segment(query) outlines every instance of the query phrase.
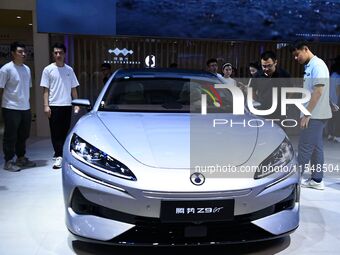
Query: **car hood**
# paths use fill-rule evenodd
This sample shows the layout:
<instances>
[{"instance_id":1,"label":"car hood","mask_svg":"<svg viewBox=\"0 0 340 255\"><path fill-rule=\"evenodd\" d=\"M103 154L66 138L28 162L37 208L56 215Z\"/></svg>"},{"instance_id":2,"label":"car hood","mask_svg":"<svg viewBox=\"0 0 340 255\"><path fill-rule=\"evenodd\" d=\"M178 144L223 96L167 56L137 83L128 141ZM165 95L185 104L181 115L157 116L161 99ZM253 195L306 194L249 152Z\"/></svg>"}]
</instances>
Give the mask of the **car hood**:
<instances>
[{"instance_id":1,"label":"car hood","mask_svg":"<svg viewBox=\"0 0 340 255\"><path fill-rule=\"evenodd\" d=\"M143 164L151 167L164 168L193 168L198 164L226 164L234 166L242 165L249 159L255 148L257 139L258 128L254 127L244 127L242 123L248 121L251 117L246 115L242 116L234 116L230 114L219 115L211 114L206 115L179 113L134 113L112 112L98 112L98 117L112 135L129 154L138 161ZM221 124L214 126L213 124L217 118ZM237 123L231 128L230 121Z\"/></svg>"}]
</instances>

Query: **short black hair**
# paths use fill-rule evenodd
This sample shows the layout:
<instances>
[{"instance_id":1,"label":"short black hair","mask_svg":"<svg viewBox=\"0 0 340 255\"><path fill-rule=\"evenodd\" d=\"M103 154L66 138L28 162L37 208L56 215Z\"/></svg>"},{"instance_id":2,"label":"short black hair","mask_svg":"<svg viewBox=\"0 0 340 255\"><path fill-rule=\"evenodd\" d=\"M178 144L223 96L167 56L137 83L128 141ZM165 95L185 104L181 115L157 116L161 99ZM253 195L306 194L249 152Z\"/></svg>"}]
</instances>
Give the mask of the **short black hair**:
<instances>
[{"instance_id":1,"label":"short black hair","mask_svg":"<svg viewBox=\"0 0 340 255\"><path fill-rule=\"evenodd\" d=\"M106 68L110 70L111 70L111 64L107 63L103 63L102 65L101 63L101 68Z\"/></svg>"},{"instance_id":2,"label":"short black hair","mask_svg":"<svg viewBox=\"0 0 340 255\"><path fill-rule=\"evenodd\" d=\"M21 48L26 48L25 44L24 44L20 42L13 42L12 44L11 42L10 49L11 52L15 52L19 46Z\"/></svg>"},{"instance_id":3,"label":"short black hair","mask_svg":"<svg viewBox=\"0 0 340 255\"><path fill-rule=\"evenodd\" d=\"M207 60L206 65L208 66L212 63L217 63L217 59L215 58L211 58Z\"/></svg>"},{"instance_id":4,"label":"short black hair","mask_svg":"<svg viewBox=\"0 0 340 255\"><path fill-rule=\"evenodd\" d=\"M272 51L266 51L262 53L260 58L262 59L260 60L265 60L265 61L269 59L270 57L273 61L277 60L276 54Z\"/></svg>"},{"instance_id":5,"label":"short black hair","mask_svg":"<svg viewBox=\"0 0 340 255\"><path fill-rule=\"evenodd\" d=\"M52 49L53 52L55 48L62 49L63 49L64 53L66 53L66 46L62 43L56 43L52 46L51 50Z\"/></svg>"},{"instance_id":6,"label":"short black hair","mask_svg":"<svg viewBox=\"0 0 340 255\"><path fill-rule=\"evenodd\" d=\"M290 51L291 53L297 50L301 50L305 47L309 48L309 43L306 41L296 41L290 44Z\"/></svg>"}]
</instances>

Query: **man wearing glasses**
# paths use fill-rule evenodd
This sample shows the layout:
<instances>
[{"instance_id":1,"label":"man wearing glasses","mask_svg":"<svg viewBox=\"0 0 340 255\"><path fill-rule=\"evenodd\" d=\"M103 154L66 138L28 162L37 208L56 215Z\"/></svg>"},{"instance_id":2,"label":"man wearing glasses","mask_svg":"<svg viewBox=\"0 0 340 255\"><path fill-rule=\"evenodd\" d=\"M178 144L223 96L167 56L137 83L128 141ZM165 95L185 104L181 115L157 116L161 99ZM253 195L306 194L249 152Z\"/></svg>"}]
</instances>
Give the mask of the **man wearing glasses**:
<instances>
[{"instance_id":1,"label":"man wearing glasses","mask_svg":"<svg viewBox=\"0 0 340 255\"><path fill-rule=\"evenodd\" d=\"M258 109L262 110L266 110L271 108L273 99L273 88L278 88L278 104L276 110L271 114L263 117L270 119L278 119L280 120L285 119L286 116L281 116L281 94L280 92L282 87L291 87L290 76L288 72L278 67L278 63L276 55L273 51L266 51L261 54L261 62L262 72L259 72L251 84L251 87L253 87L253 98L261 104Z\"/></svg>"},{"instance_id":2,"label":"man wearing glasses","mask_svg":"<svg viewBox=\"0 0 340 255\"><path fill-rule=\"evenodd\" d=\"M65 64L65 58L66 48L64 44L60 43L56 43L52 48L52 52L55 62L45 67L43 71L40 86L43 87L43 93L44 111L49 119L49 123L52 143L55 152L54 155L54 162L53 169L59 169L62 165L62 151L64 142L71 124L72 107L71 100L78 98L77 89L79 83L73 70L69 65ZM79 107L75 107L75 112L79 111Z\"/></svg>"},{"instance_id":3,"label":"man wearing glasses","mask_svg":"<svg viewBox=\"0 0 340 255\"><path fill-rule=\"evenodd\" d=\"M5 162L4 169L8 171L14 172L18 171L22 168L32 167L36 166L35 162L29 160L25 155L26 140L29 137L31 125L31 115L29 99L30 95L30 87L32 87L31 74L30 69L24 62L26 58L25 45L18 42L11 43L10 49L13 60L3 66L0 70L0 92L2 100L1 104L4 123L3 149L5 158ZM17 158L15 163L13 159L16 154Z\"/></svg>"}]
</instances>

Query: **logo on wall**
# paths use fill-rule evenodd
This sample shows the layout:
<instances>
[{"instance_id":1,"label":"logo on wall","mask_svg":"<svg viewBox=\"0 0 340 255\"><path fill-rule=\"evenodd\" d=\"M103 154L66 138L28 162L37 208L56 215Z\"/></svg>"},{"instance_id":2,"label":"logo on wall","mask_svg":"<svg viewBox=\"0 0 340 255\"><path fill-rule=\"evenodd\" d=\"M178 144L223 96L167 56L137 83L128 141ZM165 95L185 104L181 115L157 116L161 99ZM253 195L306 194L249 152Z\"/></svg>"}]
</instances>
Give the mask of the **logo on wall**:
<instances>
[{"instance_id":1,"label":"logo on wall","mask_svg":"<svg viewBox=\"0 0 340 255\"><path fill-rule=\"evenodd\" d=\"M108 52L110 54L114 54L113 60L107 60L103 61L106 63L115 64L128 64L139 65L142 63L139 61L131 61L127 55L131 55L135 52L133 50L129 50L125 48L121 49L120 49L116 47L115 49L109 49ZM123 56L118 56L121 55Z\"/></svg>"},{"instance_id":2,"label":"logo on wall","mask_svg":"<svg viewBox=\"0 0 340 255\"><path fill-rule=\"evenodd\" d=\"M111 54L113 53L117 56L121 54L124 56L128 56L126 55L130 54L132 55L134 53L133 50L129 50L125 48L124 47L121 51L119 48L115 48L114 50L110 49L107 51Z\"/></svg>"},{"instance_id":3,"label":"logo on wall","mask_svg":"<svg viewBox=\"0 0 340 255\"><path fill-rule=\"evenodd\" d=\"M153 68L156 66L156 57L154 55L150 55L146 57L145 60L146 67Z\"/></svg>"}]
</instances>

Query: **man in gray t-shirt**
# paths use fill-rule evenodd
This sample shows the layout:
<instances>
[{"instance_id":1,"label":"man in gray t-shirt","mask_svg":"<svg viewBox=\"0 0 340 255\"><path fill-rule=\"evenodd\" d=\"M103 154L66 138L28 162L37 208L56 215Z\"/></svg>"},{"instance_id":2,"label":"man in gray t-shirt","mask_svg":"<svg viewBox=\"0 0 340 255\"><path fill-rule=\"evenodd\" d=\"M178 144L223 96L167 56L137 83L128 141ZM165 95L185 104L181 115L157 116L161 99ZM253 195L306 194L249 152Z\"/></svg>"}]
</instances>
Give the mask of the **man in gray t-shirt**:
<instances>
[{"instance_id":1,"label":"man in gray t-shirt","mask_svg":"<svg viewBox=\"0 0 340 255\"><path fill-rule=\"evenodd\" d=\"M26 56L25 49L25 45L21 43L15 42L11 44L10 49L13 60L3 66L0 70L0 92L2 100L1 104L4 123L4 129L3 148L5 160L4 169L13 172L18 171L22 168L32 167L36 165L36 164L25 157L26 143L27 138L29 137L31 124L31 116L29 98L29 90L32 85L31 80L31 73L29 67L24 64ZM16 154L17 158L15 163L13 159Z\"/></svg>"},{"instance_id":2,"label":"man in gray t-shirt","mask_svg":"<svg viewBox=\"0 0 340 255\"><path fill-rule=\"evenodd\" d=\"M324 190L323 176L324 164L323 141L323 131L326 121L332 117L329 101L329 71L324 61L313 54L309 48L306 42L299 42L292 46L291 50L295 59L300 64L305 65L304 80L304 89L309 90L311 94L311 100L304 105L311 115L305 115L301 114L300 121L300 126L301 130L298 149L298 164L303 170L310 169L312 174L311 177L306 180L302 181L301 186L320 190Z\"/></svg>"}]
</instances>

